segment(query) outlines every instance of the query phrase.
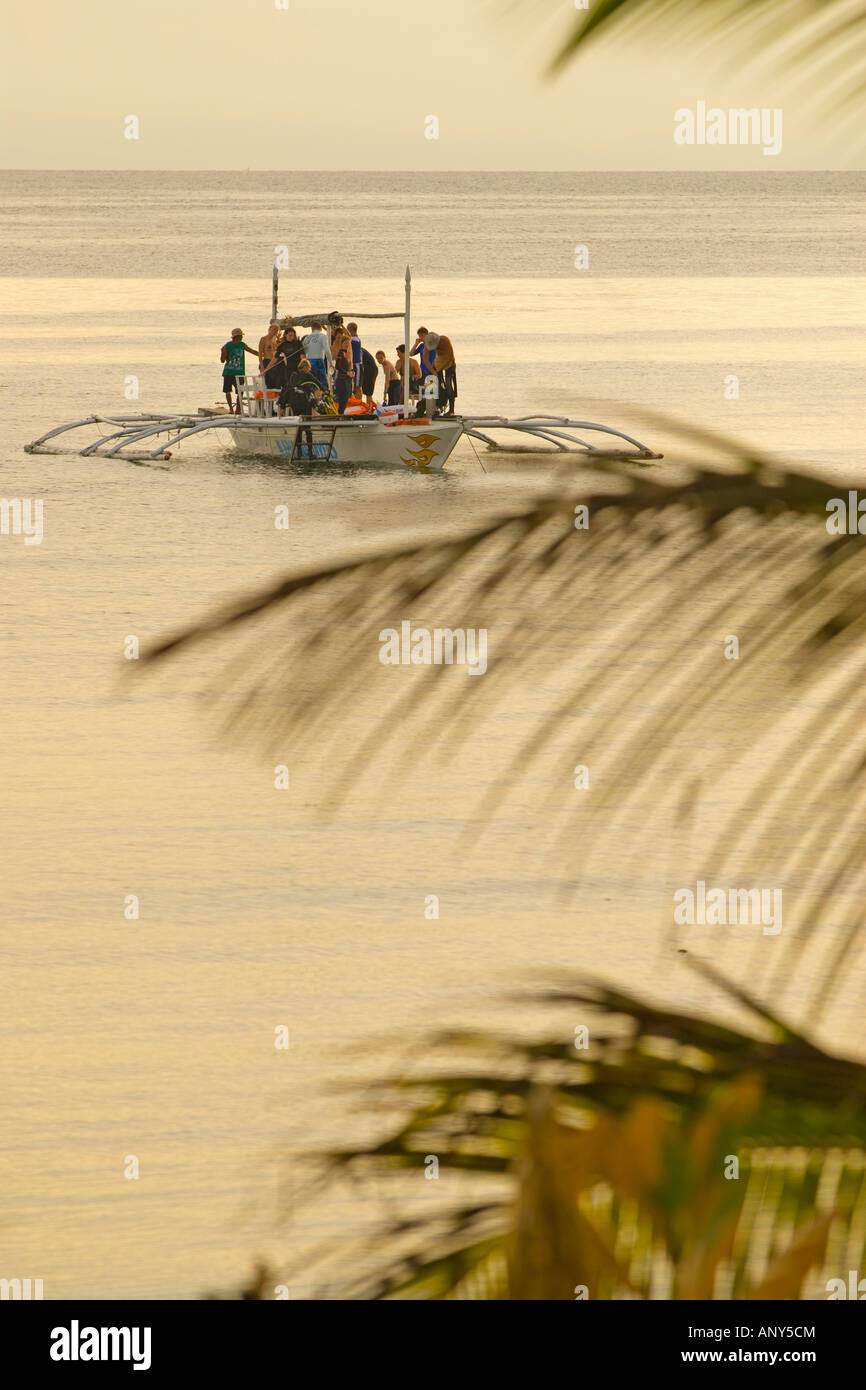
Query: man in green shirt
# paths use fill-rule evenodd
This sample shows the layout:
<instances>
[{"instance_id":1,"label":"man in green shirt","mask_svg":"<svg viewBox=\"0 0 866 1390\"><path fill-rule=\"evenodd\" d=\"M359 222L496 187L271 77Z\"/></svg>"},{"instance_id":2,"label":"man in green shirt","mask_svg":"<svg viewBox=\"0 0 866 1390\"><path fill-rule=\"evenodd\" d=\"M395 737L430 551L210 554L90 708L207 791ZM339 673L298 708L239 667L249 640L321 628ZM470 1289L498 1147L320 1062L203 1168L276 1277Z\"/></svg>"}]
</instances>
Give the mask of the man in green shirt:
<instances>
[{"instance_id":1,"label":"man in green shirt","mask_svg":"<svg viewBox=\"0 0 866 1390\"><path fill-rule=\"evenodd\" d=\"M243 342L243 330L235 328L232 332L230 341L224 344L221 349L221 360L223 364L223 387L230 413L241 413L237 378L245 373L245 353L250 352L258 359L257 350L250 347Z\"/></svg>"}]
</instances>

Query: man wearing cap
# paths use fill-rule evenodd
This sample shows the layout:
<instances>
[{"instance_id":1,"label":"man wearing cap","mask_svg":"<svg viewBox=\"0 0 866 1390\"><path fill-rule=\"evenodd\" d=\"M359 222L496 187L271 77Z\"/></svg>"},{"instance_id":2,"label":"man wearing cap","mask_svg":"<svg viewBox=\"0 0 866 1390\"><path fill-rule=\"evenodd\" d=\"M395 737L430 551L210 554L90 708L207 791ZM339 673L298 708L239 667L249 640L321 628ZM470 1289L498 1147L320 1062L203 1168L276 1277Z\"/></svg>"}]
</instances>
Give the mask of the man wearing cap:
<instances>
[{"instance_id":1,"label":"man wearing cap","mask_svg":"<svg viewBox=\"0 0 866 1390\"><path fill-rule=\"evenodd\" d=\"M220 355L223 366L223 389L229 409L229 413L241 414L240 399L237 378L245 374L245 353L257 354L255 350L243 342L243 330L238 328L232 331L231 339L222 346Z\"/></svg>"},{"instance_id":2,"label":"man wearing cap","mask_svg":"<svg viewBox=\"0 0 866 1390\"><path fill-rule=\"evenodd\" d=\"M450 416L454 416L457 393L456 366L453 346L448 336L428 333L425 340L425 348L433 354L433 371L437 374L439 412Z\"/></svg>"}]
</instances>

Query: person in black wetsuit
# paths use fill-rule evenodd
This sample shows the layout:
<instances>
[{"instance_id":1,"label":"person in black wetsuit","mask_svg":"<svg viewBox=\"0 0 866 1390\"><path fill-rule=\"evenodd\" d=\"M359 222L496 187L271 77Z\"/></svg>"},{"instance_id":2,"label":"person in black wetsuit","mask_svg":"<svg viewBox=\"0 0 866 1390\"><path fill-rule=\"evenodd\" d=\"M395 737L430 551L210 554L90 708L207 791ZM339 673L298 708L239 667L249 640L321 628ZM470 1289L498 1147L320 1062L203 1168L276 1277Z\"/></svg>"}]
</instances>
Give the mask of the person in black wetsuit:
<instances>
[{"instance_id":1,"label":"person in black wetsuit","mask_svg":"<svg viewBox=\"0 0 866 1390\"><path fill-rule=\"evenodd\" d=\"M353 377L353 370L351 352L351 338L347 331L339 329L334 337L332 349L334 356L335 370L334 385L334 395L340 414L343 414L352 389Z\"/></svg>"},{"instance_id":2,"label":"person in black wetsuit","mask_svg":"<svg viewBox=\"0 0 866 1390\"><path fill-rule=\"evenodd\" d=\"M376 381L379 369L374 356L366 349L362 347L361 352L360 381L360 389L368 403L373 401Z\"/></svg>"},{"instance_id":3,"label":"person in black wetsuit","mask_svg":"<svg viewBox=\"0 0 866 1390\"><path fill-rule=\"evenodd\" d=\"M289 387L293 412L297 414L311 414L310 406L315 391L321 391L321 384L313 373L309 360L302 356L299 362L297 371L293 372L289 380Z\"/></svg>"},{"instance_id":4,"label":"person in black wetsuit","mask_svg":"<svg viewBox=\"0 0 866 1390\"><path fill-rule=\"evenodd\" d=\"M299 363L298 370L291 375L288 385L292 414L309 417L314 413L317 400L320 400L323 393L319 380L313 373L309 360L302 356ZM308 427L304 432L309 450L309 456L312 457L312 432Z\"/></svg>"},{"instance_id":5,"label":"person in black wetsuit","mask_svg":"<svg viewBox=\"0 0 866 1390\"><path fill-rule=\"evenodd\" d=\"M279 372L278 382L280 391L279 406L279 415L284 414L287 406L291 406L291 378L298 370L301 361L304 357L303 347L295 328L287 328L282 339L276 348L275 360L277 364L272 370L275 374Z\"/></svg>"}]
</instances>

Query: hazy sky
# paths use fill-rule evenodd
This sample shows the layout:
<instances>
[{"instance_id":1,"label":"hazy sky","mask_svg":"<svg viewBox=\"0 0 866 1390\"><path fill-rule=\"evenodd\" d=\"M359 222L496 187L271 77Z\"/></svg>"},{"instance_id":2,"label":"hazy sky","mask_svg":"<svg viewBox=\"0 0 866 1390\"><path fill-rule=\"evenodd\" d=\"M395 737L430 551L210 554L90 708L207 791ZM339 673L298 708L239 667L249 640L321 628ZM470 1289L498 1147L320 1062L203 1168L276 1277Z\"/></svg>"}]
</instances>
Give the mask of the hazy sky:
<instances>
[{"instance_id":1,"label":"hazy sky","mask_svg":"<svg viewBox=\"0 0 866 1390\"><path fill-rule=\"evenodd\" d=\"M485 0L438 0L434 7L391 0L155 0L133 5L120 0L46 0L5 10L0 166L11 168L599 169L774 169L863 167L863 146L816 119L800 90L766 67L742 69L719 42L711 54L680 45L671 31L652 44L620 39L601 42L552 82L544 77L545 62L576 13L572 0L523 0L512 6ZM677 145L673 141L674 111L701 102L720 107L783 108L783 146L779 156L765 156L760 147ZM139 118L140 139L124 138L124 117ZM439 139L424 137L427 117L439 119Z\"/></svg>"}]
</instances>

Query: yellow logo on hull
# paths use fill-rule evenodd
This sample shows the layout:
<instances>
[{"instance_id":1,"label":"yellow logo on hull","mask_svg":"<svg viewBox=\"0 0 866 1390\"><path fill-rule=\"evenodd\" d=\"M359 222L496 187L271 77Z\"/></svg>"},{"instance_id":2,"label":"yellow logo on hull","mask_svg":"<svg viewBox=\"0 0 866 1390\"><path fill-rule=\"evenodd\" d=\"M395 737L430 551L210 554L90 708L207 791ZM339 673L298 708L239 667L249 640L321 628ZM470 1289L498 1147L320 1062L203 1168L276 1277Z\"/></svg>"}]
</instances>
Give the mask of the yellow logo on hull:
<instances>
[{"instance_id":1,"label":"yellow logo on hull","mask_svg":"<svg viewBox=\"0 0 866 1390\"><path fill-rule=\"evenodd\" d=\"M421 434L409 437L409 441L419 446L419 448L402 457L402 461L409 466L425 466L437 457L437 451L434 446L438 443L437 437L429 434Z\"/></svg>"}]
</instances>

